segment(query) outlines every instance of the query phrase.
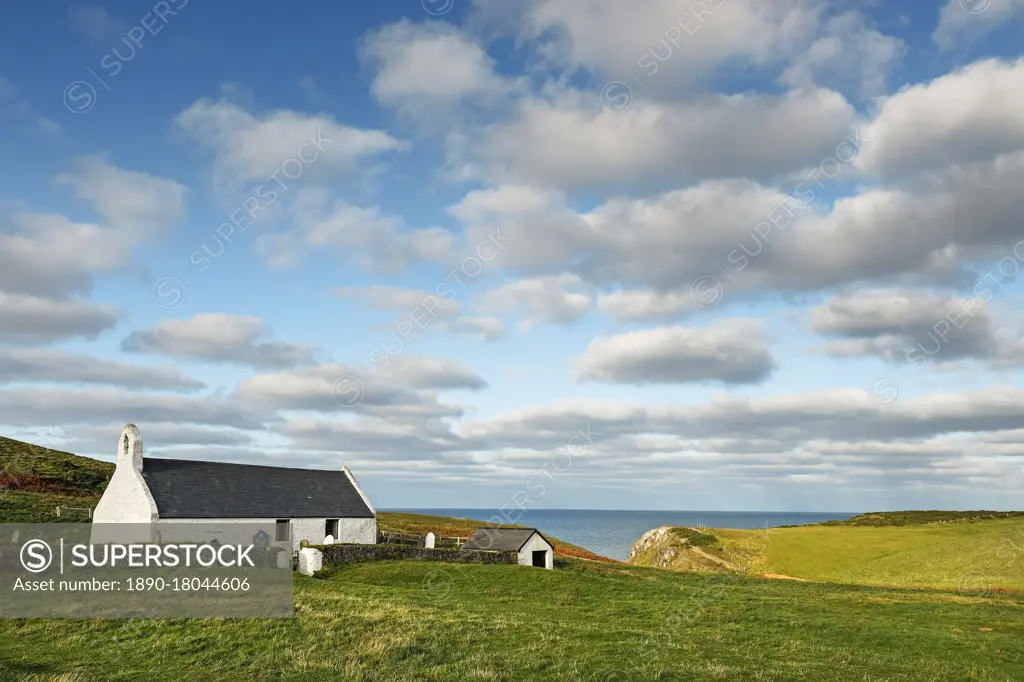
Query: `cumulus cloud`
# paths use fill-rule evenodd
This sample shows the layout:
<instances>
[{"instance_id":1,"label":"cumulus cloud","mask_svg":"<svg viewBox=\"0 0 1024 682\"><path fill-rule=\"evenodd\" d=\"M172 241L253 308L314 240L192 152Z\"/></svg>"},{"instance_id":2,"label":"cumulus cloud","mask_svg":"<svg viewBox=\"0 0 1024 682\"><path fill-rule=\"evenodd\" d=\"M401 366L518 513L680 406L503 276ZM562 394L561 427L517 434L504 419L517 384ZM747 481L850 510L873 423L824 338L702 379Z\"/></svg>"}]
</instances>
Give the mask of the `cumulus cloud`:
<instances>
[{"instance_id":1,"label":"cumulus cloud","mask_svg":"<svg viewBox=\"0 0 1024 682\"><path fill-rule=\"evenodd\" d=\"M443 358L407 355L403 354L391 358L386 366L379 366L374 375L416 389L428 389L439 390L462 389L479 390L487 387L488 383L481 378L477 373L464 364L455 360Z\"/></svg>"},{"instance_id":2,"label":"cumulus cloud","mask_svg":"<svg viewBox=\"0 0 1024 682\"><path fill-rule=\"evenodd\" d=\"M1024 184L1024 152L1013 152L985 161L932 173L917 183L887 187L868 187L853 195L837 199L830 208L812 202L821 191L812 178L798 183L789 195L748 180L712 181L639 199L613 198L582 214L569 209L560 195L518 192L538 199L527 207L507 206L504 189L477 190L449 210L467 222L467 234L476 237L489 222L499 224L517 247L502 254L502 265L551 274L575 273L599 289L644 289L677 294L670 307L681 305L678 295L703 277L719 278L727 297L782 291L814 291L864 281L963 282L966 265L1009 255L1023 235L1018 217L1024 208L1024 197L1014 189Z\"/></svg>"},{"instance_id":3,"label":"cumulus cloud","mask_svg":"<svg viewBox=\"0 0 1024 682\"><path fill-rule=\"evenodd\" d=\"M578 380L641 384L662 383L720 382L726 384L746 384L763 382L772 374L776 365L763 321L743 319L719 320L704 329L677 327L654 328L599 338L592 341L576 365Z\"/></svg>"},{"instance_id":4,"label":"cumulus cloud","mask_svg":"<svg viewBox=\"0 0 1024 682\"><path fill-rule=\"evenodd\" d=\"M422 260L442 262L449 257L455 243L453 235L442 228L407 229L402 219L379 208L357 206L335 196L328 191L310 189L298 191L291 218L296 227L289 232L266 235L261 239L260 249L273 265L282 267L294 265L300 254L310 249L329 248L346 260L377 273L395 273L402 270L408 263Z\"/></svg>"},{"instance_id":5,"label":"cumulus cloud","mask_svg":"<svg viewBox=\"0 0 1024 682\"><path fill-rule=\"evenodd\" d=\"M76 353L54 350L0 347L0 382L38 382L104 384L138 389L143 388L179 390L193 390L203 388L204 383L190 378L173 368L132 365Z\"/></svg>"},{"instance_id":6,"label":"cumulus cloud","mask_svg":"<svg viewBox=\"0 0 1024 682\"><path fill-rule=\"evenodd\" d=\"M876 96L886 93L886 80L889 72L905 54L906 48L902 40L881 33L867 26L863 16L857 12L847 12L831 18L825 23L819 35L807 50L796 56L780 77L781 82L792 87L807 88L817 85L831 87L844 91L860 92L867 96Z\"/></svg>"},{"instance_id":7,"label":"cumulus cloud","mask_svg":"<svg viewBox=\"0 0 1024 682\"><path fill-rule=\"evenodd\" d=\"M311 363L313 359L313 350L307 345L272 341L260 341L269 332L265 324L259 317L209 313L204 313L185 319L164 319L155 328L134 331L122 341L121 349L126 352L159 354L178 359L248 365L257 368L282 368Z\"/></svg>"},{"instance_id":8,"label":"cumulus cloud","mask_svg":"<svg viewBox=\"0 0 1024 682\"><path fill-rule=\"evenodd\" d=\"M367 34L361 39L360 58L376 72L370 91L379 102L397 108L405 114L420 119L432 115L457 113L456 107L471 99L478 102L483 98L496 98L510 91L514 84L496 74L494 61L474 38L446 22L414 23L404 19Z\"/></svg>"},{"instance_id":9,"label":"cumulus cloud","mask_svg":"<svg viewBox=\"0 0 1024 682\"><path fill-rule=\"evenodd\" d=\"M811 312L814 331L842 339L827 345L824 351L839 356L875 355L884 359L918 366L928 362L942 363L964 358L987 360L1003 365L1024 363L1018 330L999 329L984 299L973 297L942 297L932 292L919 290L862 290L833 297Z\"/></svg>"},{"instance_id":10,"label":"cumulus cloud","mask_svg":"<svg viewBox=\"0 0 1024 682\"><path fill-rule=\"evenodd\" d=\"M573 70L579 66L606 78L624 78L627 70L642 76L648 89L669 94L690 91L724 62L766 66L800 51L819 27L821 4L812 0L783 0L767 3L750 0L715 0L690 6L669 0L645 0L628 4L610 0L476 0L473 23L487 29L513 34L532 43L548 66Z\"/></svg>"},{"instance_id":11,"label":"cumulus cloud","mask_svg":"<svg viewBox=\"0 0 1024 682\"><path fill-rule=\"evenodd\" d=\"M139 237L154 234L184 218L186 188L177 182L134 171L127 171L111 165L102 155L79 159L71 172L59 175L57 179L58 184L71 186L79 198L92 204L108 225L117 228L120 234L133 234Z\"/></svg>"},{"instance_id":12,"label":"cumulus cloud","mask_svg":"<svg viewBox=\"0 0 1024 682\"><path fill-rule=\"evenodd\" d=\"M242 408L223 400L212 398L133 392L118 388L99 387L79 390L64 387L19 386L0 390L0 408L5 424L26 427L50 423L70 426L124 423L168 422L222 426L256 430L261 429L266 414Z\"/></svg>"},{"instance_id":13,"label":"cumulus cloud","mask_svg":"<svg viewBox=\"0 0 1024 682\"><path fill-rule=\"evenodd\" d=\"M0 317L3 321L0 331L0 341L18 344L39 344L74 338L93 340L104 331L115 326L120 313L112 307L76 300L62 301L24 295L4 293L0 290Z\"/></svg>"},{"instance_id":14,"label":"cumulus cloud","mask_svg":"<svg viewBox=\"0 0 1024 682\"><path fill-rule=\"evenodd\" d=\"M265 181L288 160L297 158L301 151L302 159L315 159L316 168L349 169L356 167L360 161L388 152L405 149L406 144L383 131L364 129L338 123L326 114L310 114L289 110L278 110L262 114L253 113L238 103L226 99L214 100L202 97L176 116L175 125L186 135L212 154L218 180L228 185ZM298 172L293 168L287 171L290 176Z\"/></svg>"},{"instance_id":15,"label":"cumulus cloud","mask_svg":"<svg viewBox=\"0 0 1024 682\"><path fill-rule=\"evenodd\" d=\"M708 94L686 103L663 103L637 99L627 112L614 113L602 107L598 93L562 90L547 98L533 97L520 100L509 121L463 133L467 139L449 147L451 166L476 165L485 179L496 183L534 185L572 191L679 184L717 177L769 178L817 164L835 151L835 147L852 133L856 112L838 92L813 88L774 95L752 93L732 95Z\"/></svg>"},{"instance_id":16,"label":"cumulus cloud","mask_svg":"<svg viewBox=\"0 0 1024 682\"><path fill-rule=\"evenodd\" d=\"M999 154L1012 152L1024 147L1024 118L1018 114L1024 107L1024 58L1013 61L991 59L974 62L928 82L908 86L885 100L880 110L865 131L866 140L855 163L867 172L884 177L897 176L920 170L938 169L988 160Z\"/></svg>"},{"instance_id":17,"label":"cumulus cloud","mask_svg":"<svg viewBox=\"0 0 1024 682\"><path fill-rule=\"evenodd\" d=\"M317 412L338 415L354 413L366 416L399 420L425 420L462 416L462 408L439 403L435 393L415 388L405 381L401 373L389 373L386 367L370 370L344 364L322 364L288 372L255 375L239 382L234 395L241 403L267 409ZM438 372L426 370L419 374L421 382L437 385L445 376L450 384L453 378L451 373Z\"/></svg>"},{"instance_id":18,"label":"cumulus cloud","mask_svg":"<svg viewBox=\"0 0 1024 682\"><path fill-rule=\"evenodd\" d=\"M522 317L521 325L524 329L539 324L571 324L591 310L592 300L587 286L578 275L564 274L557 276L523 279L500 286L481 295L475 306L479 311L491 313L503 313L518 312Z\"/></svg>"},{"instance_id":19,"label":"cumulus cloud","mask_svg":"<svg viewBox=\"0 0 1024 682\"><path fill-rule=\"evenodd\" d=\"M504 337L507 331L504 325L500 319L491 317L471 317L463 317L450 321L441 322L438 326L443 331L454 334L462 334L474 337L486 342L498 341Z\"/></svg>"},{"instance_id":20,"label":"cumulus cloud","mask_svg":"<svg viewBox=\"0 0 1024 682\"><path fill-rule=\"evenodd\" d=\"M387 285L373 285L366 287L340 287L335 290L336 294L342 297L360 299L377 309L398 311L404 313L408 313L418 307L428 306L432 313L440 317L457 317L460 313L460 306L458 301L453 300L449 301L444 297L428 291Z\"/></svg>"},{"instance_id":21,"label":"cumulus cloud","mask_svg":"<svg viewBox=\"0 0 1024 682\"><path fill-rule=\"evenodd\" d=\"M622 290L600 295L598 299L598 308L624 322L641 321L678 316L695 308L694 298L689 291L659 291L651 289Z\"/></svg>"}]
</instances>

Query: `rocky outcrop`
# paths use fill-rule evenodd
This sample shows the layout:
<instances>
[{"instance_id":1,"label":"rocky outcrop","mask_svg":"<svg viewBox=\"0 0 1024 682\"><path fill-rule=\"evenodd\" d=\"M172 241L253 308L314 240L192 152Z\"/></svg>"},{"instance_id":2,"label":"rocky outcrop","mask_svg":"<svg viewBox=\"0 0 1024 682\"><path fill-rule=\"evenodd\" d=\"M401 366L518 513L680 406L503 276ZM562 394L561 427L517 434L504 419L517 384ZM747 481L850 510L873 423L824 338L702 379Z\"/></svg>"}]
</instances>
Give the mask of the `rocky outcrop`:
<instances>
[{"instance_id":1,"label":"rocky outcrop","mask_svg":"<svg viewBox=\"0 0 1024 682\"><path fill-rule=\"evenodd\" d=\"M661 526L645 533L634 543L626 562L636 565L690 571L739 573L739 568L723 555L721 544L716 537L703 529L666 526Z\"/></svg>"}]
</instances>

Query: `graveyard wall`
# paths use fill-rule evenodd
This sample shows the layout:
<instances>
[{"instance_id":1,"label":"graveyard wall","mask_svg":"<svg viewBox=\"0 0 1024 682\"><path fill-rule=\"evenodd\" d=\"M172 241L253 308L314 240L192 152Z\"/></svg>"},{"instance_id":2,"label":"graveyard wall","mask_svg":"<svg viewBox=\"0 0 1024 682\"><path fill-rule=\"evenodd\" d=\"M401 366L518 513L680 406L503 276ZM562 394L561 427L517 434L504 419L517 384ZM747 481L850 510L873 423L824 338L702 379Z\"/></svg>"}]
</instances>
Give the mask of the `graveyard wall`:
<instances>
[{"instance_id":1,"label":"graveyard wall","mask_svg":"<svg viewBox=\"0 0 1024 682\"><path fill-rule=\"evenodd\" d=\"M427 549L418 547L394 545L334 544L332 545L309 545L322 552L324 566L371 561L410 559L414 560L468 564L518 564L518 553L514 551L491 551L456 549Z\"/></svg>"}]
</instances>

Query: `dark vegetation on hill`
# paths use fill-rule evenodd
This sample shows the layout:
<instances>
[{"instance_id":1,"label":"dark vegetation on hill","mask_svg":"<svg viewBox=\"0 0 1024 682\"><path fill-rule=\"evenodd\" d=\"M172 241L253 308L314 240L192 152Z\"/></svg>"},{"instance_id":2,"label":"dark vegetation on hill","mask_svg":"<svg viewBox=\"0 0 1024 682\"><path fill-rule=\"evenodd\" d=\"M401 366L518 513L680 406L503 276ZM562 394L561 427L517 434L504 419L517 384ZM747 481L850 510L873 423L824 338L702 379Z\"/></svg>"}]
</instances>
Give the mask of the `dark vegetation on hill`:
<instances>
[{"instance_id":1,"label":"dark vegetation on hill","mask_svg":"<svg viewBox=\"0 0 1024 682\"><path fill-rule=\"evenodd\" d=\"M14 523L67 522L88 521L88 508L94 507L113 472L113 464L0 436L0 522ZM62 507L62 515L58 517L55 512L57 506Z\"/></svg>"},{"instance_id":2,"label":"dark vegetation on hill","mask_svg":"<svg viewBox=\"0 0 1024 682\"><path fill-rule=\"evenodd\" d=\"M1018 518L1024 517L1024 511L1015 511L1005 512L981 510L965 511L921 510L923 511L912 511L877 512L861 514L844 520L825 521L822 525L833 526L866 526L871 527L920 525L937 523L958 522L974 522L995 519Z\"/></svg>"}]
</instances>

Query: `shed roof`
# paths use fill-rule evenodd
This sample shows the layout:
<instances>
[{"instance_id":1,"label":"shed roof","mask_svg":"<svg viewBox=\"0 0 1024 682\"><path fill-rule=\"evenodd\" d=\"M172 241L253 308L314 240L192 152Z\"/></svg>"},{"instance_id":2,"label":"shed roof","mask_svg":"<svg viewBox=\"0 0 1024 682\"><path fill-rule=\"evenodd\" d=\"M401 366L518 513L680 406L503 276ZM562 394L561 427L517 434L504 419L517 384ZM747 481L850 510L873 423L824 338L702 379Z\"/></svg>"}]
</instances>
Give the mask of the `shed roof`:
<instances>
[{"instance_id":1,"label":"shed roof","mask_svg":"<svg viewBox=\"0 0 1024 682\"><path fill-rule=\"evenodd\" d=\"M539 535L548 545L553 547L549 541L535 528L477 528L462 546L463 549L470 549L500 551L505 550L519 551L529 540L535 534Z\"/></svg>"},{"instance_id":2,"label":"shed roof","mask_svg":"<svg viewBox=\"0 0 1024 682\"><path fill-rule=\"evenodd\" d=\"M143 475L162 518L369 518L376 516L344 470L317 470L203 461L150 458L143 459Z\"/></svg>"}]
</instances>

